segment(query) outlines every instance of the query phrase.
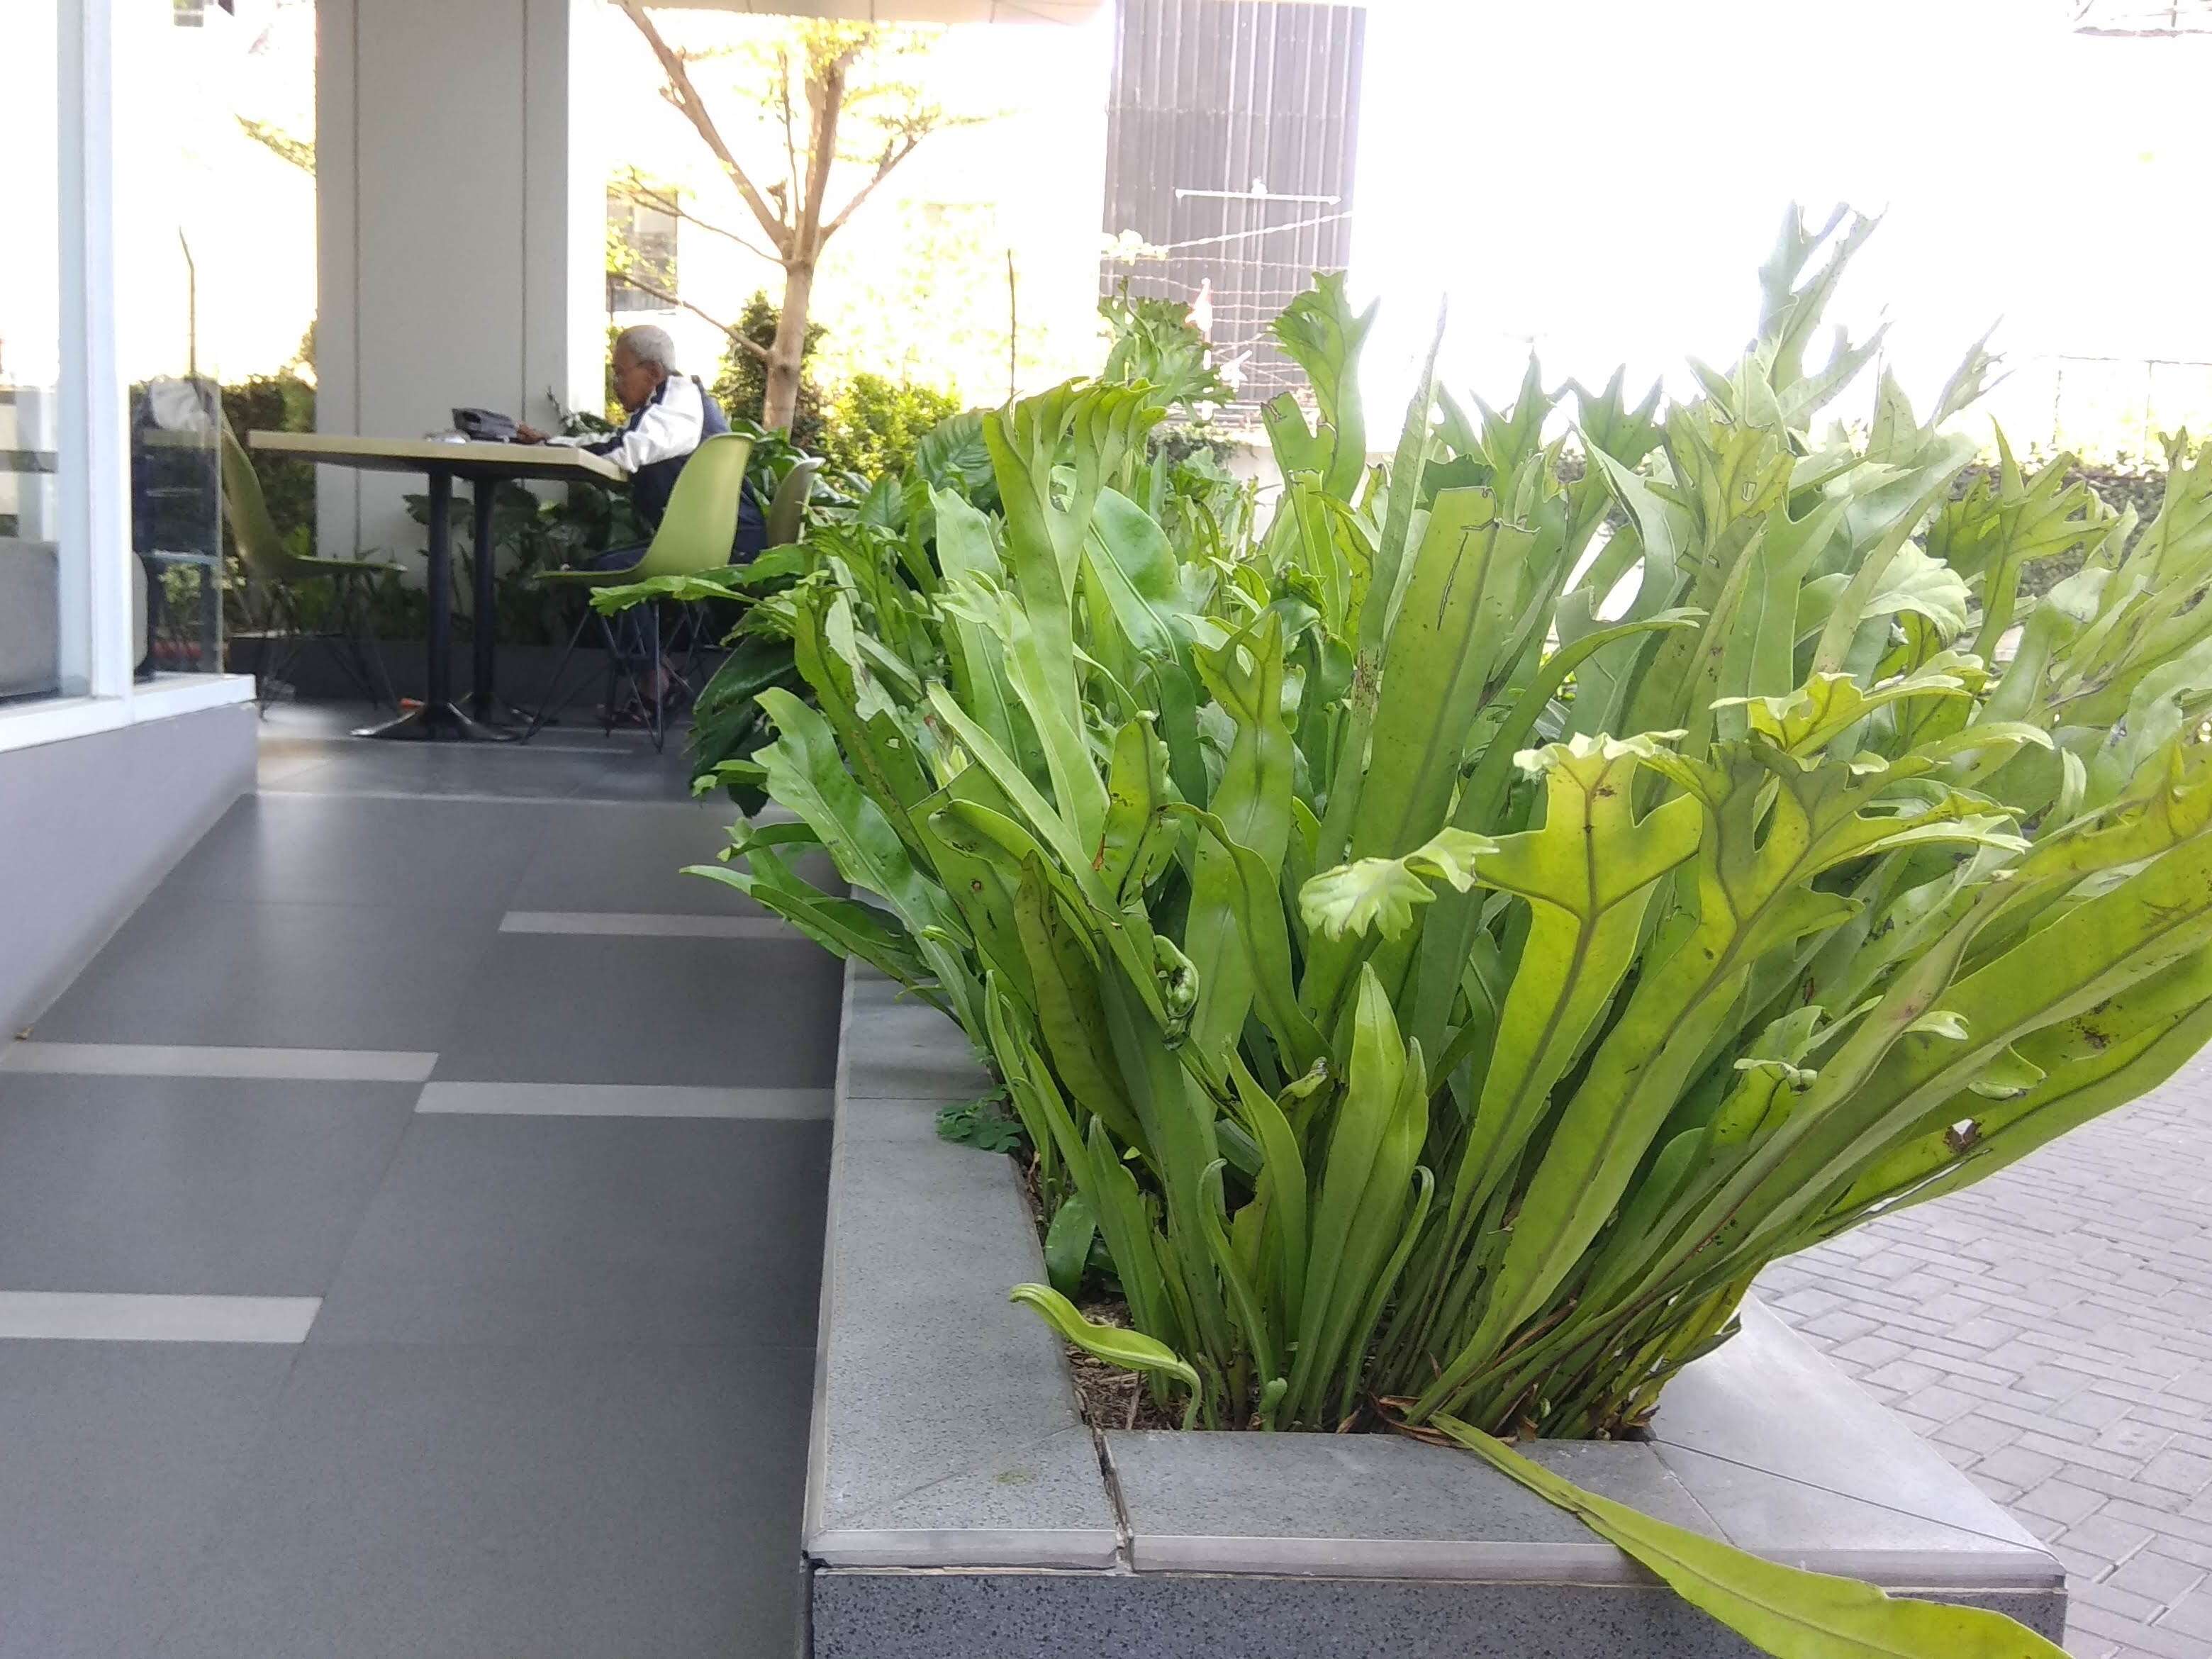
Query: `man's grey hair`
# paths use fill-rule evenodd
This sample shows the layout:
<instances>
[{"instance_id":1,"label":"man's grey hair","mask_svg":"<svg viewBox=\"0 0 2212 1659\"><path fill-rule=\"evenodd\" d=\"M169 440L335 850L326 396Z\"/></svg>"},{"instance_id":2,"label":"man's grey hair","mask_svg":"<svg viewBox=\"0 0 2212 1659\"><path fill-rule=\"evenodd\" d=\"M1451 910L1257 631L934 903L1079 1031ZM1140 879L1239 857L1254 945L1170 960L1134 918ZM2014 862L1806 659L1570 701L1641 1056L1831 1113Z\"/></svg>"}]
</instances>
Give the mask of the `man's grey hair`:
<instances>
[{"instance_id":1,"label":"man's grey hair","mask_svg":"<svg viewBox=\"0 0 2212 1659\"><path fill-rule=\"evenodd\" d=\"M638 363L656 365L671 375L677 372L676 350L673 340L665 330L655 325L641 324L625 328L617 336L614 343L616 349L626 349Z\"/></svg>"}]
</instances>

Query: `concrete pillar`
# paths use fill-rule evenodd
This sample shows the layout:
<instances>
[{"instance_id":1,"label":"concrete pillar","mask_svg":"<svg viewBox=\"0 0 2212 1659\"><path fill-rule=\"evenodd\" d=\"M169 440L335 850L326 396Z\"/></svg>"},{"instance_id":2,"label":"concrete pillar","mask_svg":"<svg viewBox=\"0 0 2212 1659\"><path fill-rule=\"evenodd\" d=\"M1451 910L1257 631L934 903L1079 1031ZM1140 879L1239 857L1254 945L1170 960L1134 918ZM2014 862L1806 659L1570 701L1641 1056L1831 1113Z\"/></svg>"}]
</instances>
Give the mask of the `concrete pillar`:
<instances>
[{"instance_id":1,"label":"concrete pillar","mask_svg":"<svg viewBox=\"0 0 2212 1659\"><path fill-rule=\"evenodd\" d=\"M319 428L325 432L413 437L448 427L454 405L495 407L544 427L552 425L556 401L597 410L602 395L605 161L593 120L590 69L571 46L588 39L581 0L320 0L318 48ZM325 554L419 547L422 538L400 501L420 481L320 468L318 532Z\"/></svg>"}]
</instances>

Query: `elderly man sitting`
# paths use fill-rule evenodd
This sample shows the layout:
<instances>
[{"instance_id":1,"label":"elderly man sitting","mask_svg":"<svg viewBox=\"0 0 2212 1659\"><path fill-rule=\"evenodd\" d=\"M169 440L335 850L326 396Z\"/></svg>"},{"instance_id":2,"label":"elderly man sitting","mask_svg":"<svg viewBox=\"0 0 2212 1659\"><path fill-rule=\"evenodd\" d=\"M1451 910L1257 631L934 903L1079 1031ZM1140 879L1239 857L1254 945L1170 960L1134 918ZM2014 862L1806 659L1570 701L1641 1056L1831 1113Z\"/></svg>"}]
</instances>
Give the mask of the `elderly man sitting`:
<instances>
[{"instance_id":1,"label":"elderly man sitting","mask_svg":"<svg viewBox=\"0 0 2212 1659\"><path fill-rule=\"evenodd\" d=\"M648 531L659 527L684 466L705 439L730 430L724 413L697 379L678 372L674 343L664 328L641 324L622 331L613 346L612 368L615 394L629 417L619 430L605 437L560 437L523 425L515 429L518 441L574 445L605 457L629 473L633 505ZM738 527L732 559L742 562L761 551L765 541L765 520L749 489L740 492ZM636 563L645 550L641 544L611 550L586 562L586 568L624 569ZM681 682L665 659L653 665L644 687L647 697L666 693ZM634 617L624 628L622 644L628 653L642 649Z\"/></svg>"},{"instance_id":2,"label":"elderly man sitting","mask_svg":"<svg viewBox=\"0 0 2212 1659\"><path fill-rule=\"evenodd\" d=\"M516 428L518 441L572 445L610 459L629 475L633 505L648 528L658 527L684 464L706 438L729 431L725 414L697 379L678 372L674 343L664 328L641 324L623 330L616 338L612 354L612 374L617 398L629 416L622 428L605 437L550 435L525 424ZM741 560L757 551L765 522L748 495L741 501L739 532L733 553ZM617 568L632 559L602 562L597 568Z\"/></svg>"}]
</instances>

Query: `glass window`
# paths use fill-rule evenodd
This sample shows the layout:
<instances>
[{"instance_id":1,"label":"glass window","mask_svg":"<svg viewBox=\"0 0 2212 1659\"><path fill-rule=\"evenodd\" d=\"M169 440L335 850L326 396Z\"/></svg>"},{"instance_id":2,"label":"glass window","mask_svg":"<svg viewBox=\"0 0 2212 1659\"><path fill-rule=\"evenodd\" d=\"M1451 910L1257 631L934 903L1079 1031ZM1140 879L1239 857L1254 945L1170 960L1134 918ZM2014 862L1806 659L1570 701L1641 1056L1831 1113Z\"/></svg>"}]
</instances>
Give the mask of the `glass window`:
<instances>
[{"instance_id":1,"label":"glass window","mask_svg":"<svg viewBox=\"0 0 2212 1659\"><path fill-rule=\"evenodd\" d=\"M657 313L675 309L672 298L678 291L678 217L672 212L616 191L610 191L608 206L610 234L609 311L615 313Z\"/></svg>"},{"instance_id":2,"label":"glass window","mask_svg":"<svg viewBox=\"0 0 2212 1659\"><path fill-rule=\"evenodd\" d=\"M315 299L313 1L106 0L112 6L114 319L127 436L128 520L135 630L130 650L139 683L222 668L226 605L234 621L264 611L269 596L246 589L234 559L226 584L222 429L226 417L242 442L256 429L312 425L313 388L308 350ZM253 468L277 532L295 552L312 552L314 479L311 469Z\"/></svg>"},{"instance_id":3,"label":"glass window","mask_svg":"<svg viewBox=\"0 0 2212 1659\"><path fill-rule=\"evenodd\" d=\"M8 110L8 183L0 202L0 241L9 251L0 264L0 705L85 691L89 637L86 618L87 554L64 529L63 487L65 474L82 469L82 456L64 453L60 392L60 252L57 6L0 3L0 105Z\"/></svg>"}]
</instances>

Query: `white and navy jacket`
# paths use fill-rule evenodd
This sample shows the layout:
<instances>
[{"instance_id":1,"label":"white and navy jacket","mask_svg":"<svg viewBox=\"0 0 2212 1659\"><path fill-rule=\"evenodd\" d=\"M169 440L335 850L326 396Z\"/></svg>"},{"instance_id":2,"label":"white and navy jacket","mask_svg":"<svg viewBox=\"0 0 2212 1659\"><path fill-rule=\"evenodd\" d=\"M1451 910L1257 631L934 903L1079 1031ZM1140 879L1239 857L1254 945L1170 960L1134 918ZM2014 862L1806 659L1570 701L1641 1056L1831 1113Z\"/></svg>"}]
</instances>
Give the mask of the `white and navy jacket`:
<instances>
[{"instance_id":1,"label":"white and navy jacket","mask_svg":"<svg viewBox=\"0 0 2212 1659\"><path fill-rule=\"evenodd\" d=\"M617 431L601 438L555 437L548 441L578 447L612 460L630 475L632 500L641 517L649 527L659 525L684 465L706 438L730 430L721 409L694 377L671 374Z\"/></svg>"}]
</instances>

